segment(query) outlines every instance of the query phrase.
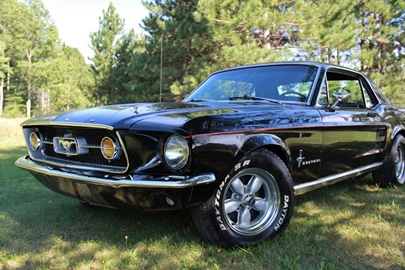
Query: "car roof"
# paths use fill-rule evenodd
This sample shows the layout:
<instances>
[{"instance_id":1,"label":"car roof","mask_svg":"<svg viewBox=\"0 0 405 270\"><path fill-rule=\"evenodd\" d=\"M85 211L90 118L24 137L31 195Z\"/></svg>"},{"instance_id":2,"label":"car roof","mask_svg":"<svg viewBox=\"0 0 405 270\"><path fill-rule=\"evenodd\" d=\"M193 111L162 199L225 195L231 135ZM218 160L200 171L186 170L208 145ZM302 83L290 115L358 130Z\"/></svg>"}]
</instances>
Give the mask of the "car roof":
<instances>
[{"instance_id":1,"label":"car roof","mask_svg":"<svg viewBox=\"0 0 405 270\"><path fill-rule=\"evenodd\" d=\"M271 66L284 65L295 65L312 66L317 67L323 69L327 69L331 68L343 70L359 74L361 74L361 73L351 68L346 67L338 65L327 63L318 62L312 61L286 61L284 62L274 62L262 63L245 65L219 70L213 73L213 74L231 70L246 69L244 68L261 67Z\"/></svg>"}]
</instances>

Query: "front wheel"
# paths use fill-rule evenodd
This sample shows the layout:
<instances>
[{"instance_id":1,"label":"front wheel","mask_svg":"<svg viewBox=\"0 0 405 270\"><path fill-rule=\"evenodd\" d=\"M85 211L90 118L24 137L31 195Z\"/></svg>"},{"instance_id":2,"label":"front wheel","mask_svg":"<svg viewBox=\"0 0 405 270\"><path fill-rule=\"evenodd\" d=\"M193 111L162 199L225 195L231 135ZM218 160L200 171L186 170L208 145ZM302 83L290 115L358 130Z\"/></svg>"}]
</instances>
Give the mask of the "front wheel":
<instances>
[{"instance_id":1,"label":"front wheel","mask_svg":"<svg viewBox=\"0 0 405 270\"><path fill-rule=\"evenodd\" d=\"M373 177L374 181L384 186L388 186L389 184L400 185L404 185L405 181L405 138L401 135L397 135L394 140L391 147L387 152L384 158L383 165L377 170L373 172Z\"/></svg>"},{"instance_id":2,"label":"front wheel","mask_svg":"<svg viewBox=\"0 0 405 270\"><path fill-rule=\"evenodd\" d=\"M294 205L294 195L292 178L285 164L277 155L265 149L261 149L251 153L238 162L221 183L216 191L208 201L192 209L193 220L199 232L211 242L225 247L234 245L247 246L282 234L290 221Z\"/></svg>"}]
</instances>

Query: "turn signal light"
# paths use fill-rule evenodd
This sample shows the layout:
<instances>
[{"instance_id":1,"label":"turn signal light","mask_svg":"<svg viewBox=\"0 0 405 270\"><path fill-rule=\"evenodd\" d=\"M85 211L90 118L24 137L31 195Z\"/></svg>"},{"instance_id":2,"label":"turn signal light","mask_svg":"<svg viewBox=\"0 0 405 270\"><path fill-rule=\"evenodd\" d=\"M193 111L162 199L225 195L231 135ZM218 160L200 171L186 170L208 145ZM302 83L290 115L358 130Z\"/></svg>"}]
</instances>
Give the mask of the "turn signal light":
<instances>
[{"instance_id":1,"label":"turn signal light","mask_svg":"<svg viewBox=\"0 0 405 270\"><path fill-rule=\"evenodd\" d=\"M110 160L118 158L120 154L120 149L117 144L116 141L109 137L104 137L101 142L101 146L100 144L102 154L106 159Z\"/></svg>"},{"instance_id":2,"label":"turn signal light","mask_svg":"<svg viewBox=\"0 0 405 270\"><path fill-rule=\"evenodd\" d=\"M32 132L30 135L29 141L31 149L35 151L39 149L41 146L41 140L40 135L36 132Z\"/></svg>"}]
</instances>

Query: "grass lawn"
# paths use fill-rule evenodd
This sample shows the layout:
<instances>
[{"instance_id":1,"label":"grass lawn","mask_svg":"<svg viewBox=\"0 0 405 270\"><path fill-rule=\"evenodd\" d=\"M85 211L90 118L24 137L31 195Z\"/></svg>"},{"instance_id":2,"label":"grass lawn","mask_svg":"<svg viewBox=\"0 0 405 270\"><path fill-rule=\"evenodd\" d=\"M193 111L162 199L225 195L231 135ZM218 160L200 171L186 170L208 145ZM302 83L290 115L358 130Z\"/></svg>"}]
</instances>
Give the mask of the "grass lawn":
<instances>
[{"instance_id":1,"label":"grass lawn","mask_svg":"<svg viewBox=\"0 0 405 270\"><path fill-rule=\"evenodd\" d=\"M222 269L405 269L405 187L394 187L383 189L373 185L369 177L356 183L347 181L297 197L295 210L291 223L282 237L247 248L221 249L206 242L195 229L188 211L166 212L142 214L96 207L86 208L74 200L52 192L44 187L25 171L14 166L14 161L27 152L16 120L0 120L0 269Z\"/></svg>"}]
</instances>

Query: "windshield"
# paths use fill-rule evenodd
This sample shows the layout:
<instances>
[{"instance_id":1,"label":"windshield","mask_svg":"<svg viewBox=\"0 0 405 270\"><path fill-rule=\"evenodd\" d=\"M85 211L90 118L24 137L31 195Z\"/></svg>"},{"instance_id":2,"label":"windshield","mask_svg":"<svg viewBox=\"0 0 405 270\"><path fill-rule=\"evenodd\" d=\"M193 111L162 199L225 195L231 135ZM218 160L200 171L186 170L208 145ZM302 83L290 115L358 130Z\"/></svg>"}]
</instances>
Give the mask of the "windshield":
<instances>
[{"instance_id":1,"label":"windshield","mask_svg":"<svg viewBox=\"0 0 405 270\"><path fill-rule=\"evenodd\" d=\"M298 65L272 65L270 66L259 66L230 70L225 71L214 74L206 80L183 101L187 102L233 100L245 100L249 99L256 100L264 100L278 102L308 102L310 95L310 91L314 82L318 68L312 66Z\"/></svg>"}]
</instances>

